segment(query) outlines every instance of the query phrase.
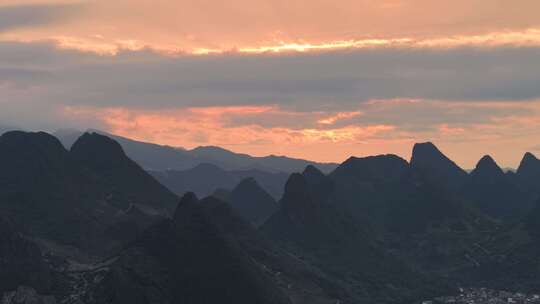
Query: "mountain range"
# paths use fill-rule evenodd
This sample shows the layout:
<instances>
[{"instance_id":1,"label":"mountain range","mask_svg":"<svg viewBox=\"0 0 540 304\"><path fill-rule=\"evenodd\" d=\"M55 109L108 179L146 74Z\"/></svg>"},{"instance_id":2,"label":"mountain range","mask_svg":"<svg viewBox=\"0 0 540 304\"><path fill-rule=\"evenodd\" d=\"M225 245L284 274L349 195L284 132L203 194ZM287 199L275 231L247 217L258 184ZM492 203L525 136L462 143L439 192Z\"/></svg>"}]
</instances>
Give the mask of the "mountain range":
<instances>
[{"instance_id":1,"label":"mountain range","mask_svg":"<svg viewBox=\"0 0 540 304\"><path fill-rule=\"evenodd\" d=\"M274 173L279 172L283 172L288 173L302 170L308 165L315 165L325 172L331 171L338 164L328 163L319 163L305 160L273 155L262 157L254 157L246 154L236 153L230 151L216 146L203 146L188 150L182 148L160 145L138 141L97 130L89 130L89 132L101 134L110 137L119 143L123 148L127 155L147 170L155 171L178 170L186 170L191 169L201 164L212 164L226 170L250 170L252 169ZM68 149L83 132L76 130L59 130L52 134L60 140Z\"/></svg>"},{"instance_id":2,"label":"mountain range","mask_svg":"<svg viewBox=\"0 0 540 304\"><path fill-rule=\"evenodd\" d=\"M133 238L156 217L163 217L176 207L176 196L170 192L125 155L122 149L117 143L102 135L86 133L77 140L68 152L55 137L45 133L28 133L15 131L2 134L0 141L0 214L20 224L33 236L63 246L70 246L94 253L105 253L123 244L128 238Z\"/></svg>"},{"instance_id":3,"label":"mountain range","mask_svg":"<svg viewBox=\"0 0 540 304\"><path fill-rule=\"evenodd\" d=\"M258 182L273 198L278 199L282 196L284 186L289 174L282 172L269 172L256 169L244 170L225 170L213 164L204 163L187 170L148 171L154 178L178 195L182 195L187 192L193 192L200 197L208 196L214 193L218 189L231 191L238 183L247 178L252 178Z\"/></svg>"},{"instance_id":4,"label":"mountain range","mask_svg":"<svg viewBox=\"0 0 540 304\"><path fill-rule=\"evenodd\" d=\"M396 155L352 157L332 170L323 171L314 164L306 164L297 174L281 168L260 173L258 169L225 169L203 163L190 170L151 172L131 158L125 145L112 138L96 132L83 133L68 144L49 134L14 131L0 135L0 268L0 293L3 303L16 303L15 298L25 298L32 303L137 303L144 304L193 303L290 303L298 304L373 303L415 303L434 297L458 292L458 287L487 287L535 293L540 287L540 228L539 159L527 152L516 173L504 172L490 156L484 156L470 174L460 168L431 143L415 144L410 162ZM230 179L224 190L218 180ZM199 198L193 190L204 194ZM206 181L209 186L198 188Z\"/></svg>"}]
</instances>

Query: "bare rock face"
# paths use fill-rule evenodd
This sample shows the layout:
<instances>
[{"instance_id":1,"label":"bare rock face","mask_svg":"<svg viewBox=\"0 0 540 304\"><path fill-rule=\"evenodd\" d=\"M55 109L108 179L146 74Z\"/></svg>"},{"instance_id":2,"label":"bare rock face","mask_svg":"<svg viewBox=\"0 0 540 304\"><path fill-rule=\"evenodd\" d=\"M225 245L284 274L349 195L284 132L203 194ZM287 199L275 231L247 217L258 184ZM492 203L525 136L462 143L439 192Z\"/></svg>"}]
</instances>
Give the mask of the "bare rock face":
<instances>
[{"instance_id":1,"label":"bare rock face","mask_svg":"<svg viewBox=\"0 0 540 304\"><path fill-rule=\"evenodd\" d=\"M7 292L3 294L0 304L57 304L55 297L51 296L43 296L38 294L34 288L23 286L19 286L16 291Z\"/></svg>"}]
</instances>

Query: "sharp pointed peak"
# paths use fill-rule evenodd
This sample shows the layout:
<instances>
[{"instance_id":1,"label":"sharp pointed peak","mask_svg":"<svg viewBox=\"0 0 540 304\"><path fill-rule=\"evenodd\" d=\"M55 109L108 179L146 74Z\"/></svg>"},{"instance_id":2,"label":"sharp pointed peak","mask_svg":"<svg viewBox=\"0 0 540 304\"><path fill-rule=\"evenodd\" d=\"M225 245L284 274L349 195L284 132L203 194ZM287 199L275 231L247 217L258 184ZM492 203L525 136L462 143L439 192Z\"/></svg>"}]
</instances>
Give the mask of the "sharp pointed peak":
<instances>
[{"instance_id":1,"label":"sharp pointed peak","mask_svg":"<svg viewBox=\"0 0 540 304\"><path fill-rule=\"evenodd\" d=\"M429 164L445 162L449 165L465 173L466 172L462 169L454 162L450 159L436 146L431 142L424 142L422 143L416 143L413 147L412 155L410 163L412 167L419 166L424 166L427 164Z\"/></svg>"},{"instance_id":2,"label":"sharp pointed peak","mask_svg":"<svg viewBox=\"0 0 540 304\"><path fill-rule=\"evenodd\" d=\"M504 172L496 162L490 155L484 155L478 162L475 168L471 174L474 176L479 174L486 175L493 177L498 176L504 176Z\"/></svg>"},{"instance_id":3,"label":"sharp pointed peak","mask_svg":"<svg viewBox=\"0 0 540 304\"><path fill-rule=\"evenodd\" d=\"M535 155L530 152L526 152L523 157L518 168L517 172L518 174L522 174L525 172L523 171L538 170L533 168L540 167L540 161Z\"/></svg>"},{"instance_id":4,"label":"sharp pointed peak","mask_svg":"<svg viewBox=\"0 0 540 304\"><path fill-rule=\"evenodd\" d=\"M523 160L538 160L538 159L534 154L530 152L526 152L523 157Z\"/></svg>"},{"instance_id":5,"label":"sharp pointed peak","mask_svg":"<svg viewBox=\"0 0 540 304\"><path fill-rule=\"evenodd\" d=\"M491 167L495 166L498 168L500 168L494 159L489 155L484 155L478 162L476 167L491 166Z\"/></svg>"}]
</instances>

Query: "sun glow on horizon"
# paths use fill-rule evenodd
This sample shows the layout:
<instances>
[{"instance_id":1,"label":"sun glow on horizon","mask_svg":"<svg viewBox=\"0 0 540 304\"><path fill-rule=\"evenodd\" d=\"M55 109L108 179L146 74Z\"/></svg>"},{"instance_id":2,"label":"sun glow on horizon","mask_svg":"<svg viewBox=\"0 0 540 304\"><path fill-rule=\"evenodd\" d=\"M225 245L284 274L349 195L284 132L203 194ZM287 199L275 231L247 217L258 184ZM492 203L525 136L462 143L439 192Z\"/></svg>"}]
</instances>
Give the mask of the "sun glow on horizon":
<instances>
[{"instance_id":1,"label":"sun glow on horizon","mask_svg":"<svg viewBox=\"0 0 540 304\"><path fill-rule=\"evenodd\" d=\"M277 154L324 161L339 161L348 156L392 152L405 156L404 142L436 140L455 150L468 151L467 144L480 152L489 145L509 165L517 159L511 148L540 150L540 145L533 143L540 132L540 107L539 72L540 36L539 1L525 0L517 2L480 0L433 1L429 0L331 1L284 0L260 1L234 0L226 2L176 0L5 0L0 2L0 63L1 123L51 127L65 123L74 128L96 128L141 140L177 146L217 145L254 155ZM469 168L476 157L464 153L455 159Z\"/></svg>"},{"instance_id":2,"label":"sun glow on horizon","mask_svg":"<svg viewBox=\"0 0 540 304\"><path fill-rule=\"evenodd\" d=\"M431 120L427 117L415 123L397 124L385 123L385 116L392 117L400 112L417 112L420 116L424 107L431 107L437 111L459 115L453 106L431 101L398 99L394 100L376 100L364 104L360 110L345 112L292 112L276 106L255 106L195 107L155 110L120 108L66 107L63 114L69 119L95 119L108 132L137 140L191 149L199 146L213 145L256 156L279 155L310 159L323 162L340 162L351 156L365 156L383 153L395 153L405 158L409 158L410 148L415 142L436 141L452 152L480 142L491 150L499 149L498 154L511 155L512 163L502 162L505 166L515 166L521 157L521 153L512 153L513 149L500 150L499 141L507 148L509 144L526 147L530 142L526 134L540 127L540 100L524 106L530 110L516 114L503 114L505 109L512 111L524 107L515 105L510 102L462 103L457 102L456 106L463 107L462 111L472 111L497 110L493 114L485 118L485 122L473 122L469 124L445 122L439 123L433 122L431 126L421 126ZM463 155L456 153L455 159L467 168L473 167L475 163L482 155ZM372 115L382 115L378 122L361 121ZM268 121L281 121L277 124L264 125ZM309 156L304 154L307 149L311 152Z\"/></svg>"},{"instance_id":3,"label":"sun glow on horizon","mask_svg":"<svg viewBox=\"0 0 540 304\"><path fill-rule=\"evenodd\" d=\"M340 40L318 42L277 40L271 43L262 43L258 45L227 48L190 47L189 45L154 44L135 39L108 40L102 35L97 34L90 38L63 36L54 36L46 38L26 38L11 34L0 35L0 41L18 41L28 43L39 41L50 41L60 49L75 50L85 52L90 52L102 55L114 56L123 51L135 51L150 50L168 56L197 55L199 56L208 55L243 54L278 54L316 52L327 52L343 50L386 48L409 48L413 49L424 48L455 48L468 47L485 48L506 46L511 47L532 47L540 46L540 28L531 28L523 31L512 31L494 32L478 35L457 35L445 37L435 37L422 39L406 37L400 38L379 38Z\"/></svg>"}]
</instances>

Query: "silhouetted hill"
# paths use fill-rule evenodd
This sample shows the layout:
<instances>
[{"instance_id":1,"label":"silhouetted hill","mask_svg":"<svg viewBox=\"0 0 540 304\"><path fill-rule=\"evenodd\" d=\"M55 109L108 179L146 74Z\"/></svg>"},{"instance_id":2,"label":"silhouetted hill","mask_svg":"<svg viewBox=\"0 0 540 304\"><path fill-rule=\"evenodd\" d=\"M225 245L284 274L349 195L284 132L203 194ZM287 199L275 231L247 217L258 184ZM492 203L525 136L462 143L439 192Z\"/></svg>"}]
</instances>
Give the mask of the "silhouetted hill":
<instances>
[{"instance_id":1,"label":"silhouetted hill","mask_svg":"<svg viewBox=\"0 0 540 304\"><path fill-rule=\"evenodd\" d=\"M342 283L345 289L350 290L356 302L369 303L391 303L397 301L412 301L435 290L445 289L434 280L429 288L425 284L426 277L413 271L392 256L386 253L381 244L375 237L369 225L355 220L336 206L332 195L321 196L307 180L306 176L296 173L290 176L286 186L284 195L280 203L281 209L275 214L263 225L262 230L267 236L297 254L304 256L306 261L320 267L332 277ZM388 289L390 283L394 288ZM314 176L311 172L307 176ZM328 191L334 191L330 187Z\"/></svg>"},{"instance_id":2,"label":"silhouetted hill","mask_svg":"<svg viewBox=\"0 0 540 304\"><path fill-rule=\"evenodd\" d=\"M0 135L2 135L7 132L13 131L17 131L22 129L13 126L0 124Z\"/></svg>"},{"instance_id":3,"label":"silhouetted hill","mask_svg":"<svg viewBox=\"0 0 540 304\"><path fill-rule=\"evenodd\" d=\"M107 139L90 135L84 136L72 152L68 152L56 138L46 133L29 133L16 131L6 133L0 137L0 214L8 217L23 226L31 235L65 245L71 245L96 253L104 253L113 249L128 241L153 220L153 214L159 214L174 204L175 196L149 177L146 173L127 159L119 147ZM126 235L117 235L124 230ZM126 226L131 228L119 229Z\"/></svg>"},{"instance_id":4,"label":"silhouetted hill","mask_svg":"<svg viewBox=\"0 0 540 304\"><path fill-rule=\"evenodd\" d=\"M228 197L228 201L236 212L246 220L256 226L260 226L274 213L278 210L278 204L266 191L259 186L255 179L251 178L246 178L239 183L232 191Z\"/></svg>"},{"instance_id":5,"label":"silhouetted hill","mask_svg":"<svg viewBox=\"0 0 540 304\"><path fill-rule=\"evenodd\" d=\"M526 152L528 153L525 153L523 158L518 168L517 173L521 176L525 178L533 178L538 177L538 175L540 171L540 160L530 152Z\"/></svg>"},{"instance_id":6,"label":"silhouetted hill","mask_svg":"<svg viewBox=\"0 0 540 304\"><path fill-rule=\"evenodd\" d=\"M467 177L467 173L442 153L435 145L430 142L414 144L410 165L415 174L421 175L432 182L440 184L453 190L459 189L464 183Z\"/></svg>"},{"instance_id":7,"label":"silhouetted hill","mask_svg":"<svg viewBox=\"0 0 540 304\"><path fill-rule=\"evenodd\" d=\"M495 183L502 180L505 180L505 174L501 168L500 168L492 157L487 154L480 159L475 168L470 174L472 179L489 183Z\"/></svg>"},{"instance_id":8,"label":"silhouetted hill","mask_svg":"<svg viewBox=\"0 0 540 304\"><path fill-rule=\"evenodd\" d=\"M535 156L531 153L527 152L524 156L520 164L516 173L516 177L522 185L526 187L540 199L540 160Z\"/></svg>"},{"instance_id":9,"label":"silhouetted hill","mask_svg":"<svg viewBox=\"0 0 540 304\"><path fill-rule=\"evenodd\" d=\"M182 195L187 192L193 192L202 197L210 195L219 188L232 190L236 185L244 179L252 177L267 191L275 198L279 198L282 194L284 185L288 176L286 173L272 173L254 169L250 170L224 170L217 166L212 164L203 163L198 165L194 168L182 171L174 170L169 170L164 172L150 171L151 174L161 183L178 195Z\"/></svg>"},{"instance_id":10,"label":"silhouetted hill","mask_svg":"<svg viewBox=\"0 0 540 304\"><path fill-rule=\"evenodd\" d=\"M398 180L403 176L408 169L408 163L403 159L395 155L381 155L362 158L351 157L330 174L335 180L348 179L353 179L358 183L366 182L367 183L373 183L388 182Z\"/></svg>"},{"instance_id":11,"label":"silhouetted hill","mask_svg":"<svg viewBox=\"0 0 540 304\"><path fill-rule=\"evenodd\" d=\"M394 154L359 158L351 157L328 175L311 163L301 172L290 175L256 170L227 170L200 160L213 158L234 167L256 159L214 147L197 148L192 151L157 149L167 155L189 155L196 167L183 171L152 172L162 183L179 193L191 190L215 195L199 201L193 193L186 194L175 210L178 198L128 157L125 146L108 137L95 133L86 133L73 140L70 152L54 137L46 133L16 132L4 133L0 138L0 291L33 291L20 286L28 285L47 295L50 291L63 303L173 303L296 303L300 304L409 303L453 292L455 286L481 286L532 292L540 289L540 201L536 209L530 202L539 197L538 178L539 160L528 152L516 173L505 173L490 156L483 157L468 175L430 143L414 145L411 164ZM155 157L154 146L122 139ZM283 192L279 205L267 192L268 188L276 196ZM290 160L275 158L282 166Z\"/></svg>"},{"instance_id":12,"label":"silhouetted hill","mask_svg":"<svg viewBox=\"0 0 540 304\"><path fill-rule=\"evenodd\" d=\"M317 166L323 171L328 172L334 169L337 164L327 163L318 163L305 160L273 155L262 157L255 157L245 154L235 153L222 148L213 146L199 147L191 150L154 144L138 141L96 130L90 130L90 132L98 133L111 138L118 142L123 148L128 156L147 170L157 171L174 170L186 170L203 163L213 164L227 170L247 170L254 169L272 172L292 172L299 171L311 164ZM54 133L64 144L68 149L77 135L77 131L69 130L60 130ZM79 135L84 132L78 132Z\"/></svg>"},{"instance_id":13,"label":"silhouetted hill","mask_svg":"<svg viewBox=\"0 0 540 304\"><path fill-rule=\"evenodd\" d=\"M426 145L416 145L415 158L420 160L420 169L414 168L398 156L388 155L360 158L350 158L329 175L335 186L332 196L337 206L345 212L352 215L357 221L367 222L384 241L386 247L391 249L397 255L423 270L436 273L471 263L464 257L469 247L482 235L482 231L495 229L494 223L482 214L467 206L451 188L439 178L432 178L438 175L437 170L432 170L433 163L437 164L442 158L442 163L449 165L432 144ZM468 176L464 173L465 182Z\"/></svg>"},{"instance_id":14,"label":"silhouetted hill","mask_svg":"<svg viewBox=\"0 0 540 304\"><path fill-rule=\"evenodd\" d=\"M486 155L478 163L476 167L471 173L469 178L463 189L463 195L474 203L477 208L492 217L505 220L512 219L516 219L523 216L531 207L531 201L529 196L513 179L509 174L505 174L502 170L491 157Z\"/></svg>"},{"instance_id":15,"label":"silhouetted hill","mask_svg":"<svg viewBox=\"0 0 540 304\"><path fill-rule=\"evenodd\" d=\"M379 155L361 158L351 157L330 174L329 177L335 186L334 194L337 198L338 204L354 217L359 220L364 221L368 220L375 226L383 226L386 212L386 203L394 197L399 198L403 196L402 182L409 170L409 165L405 160L395 155Z\"/></svg>"},{"instance_id":16,"label":"silhouetted hill","mask_svg":"<svg viewBox=\"0 0 540 304\"><path fill-rule=\"evenodd\" d=\"M124 195L123 199L141 208L145 206L152 206L158 209L162 208L171 211L175 208L177 201L177 196L173 194L146 172L137 164L126 156L121 146L115 141L105 136L95 133L85 133L74 143L70 151L70 157L80 165L90 169L92 172L97 174L103 183L110 187L111 195Z\"/></svg>"},{"instance_id":17,"label":"silhouetted hill","mask_svg":"<svg viewBox=\"0 0 540 304\"><path fill-rule=\"evenodd\" d=\"M354 223L351 219L345 220L346 216L341 214L320 196L313 194L310 185L304 176L298 173L294 173L290 177L287 182L284 195L280 202L281 208L276 214L271 217L263 227L264 230L277 239L291 239L291 242L298 243L302 247L314 249L329 250L332 248L338 249L341 245L346 245L347 234L355 231Z\"/></svg>"},{"instance_id":18,"label":"silhouetted hill","mask_svg":"<svg viewBox=\"0 0 540 304\"><path fill-rule=\"evenodd\" d=\"M167 220L151 228L136 242L123 252L118 261L112 266L112 270L94 291L94 303L238 303L291 303L283 288L279 287L271 267L261 267L243 240L250 239L250 246L256 246L257 241L253 238L254 231L244 222L233 214L227 204L211 198L199 202L194 194L188 193L182 199L172 220ZM259 248L263 252L264 246Z\"/></svg>"}]
</instances>

